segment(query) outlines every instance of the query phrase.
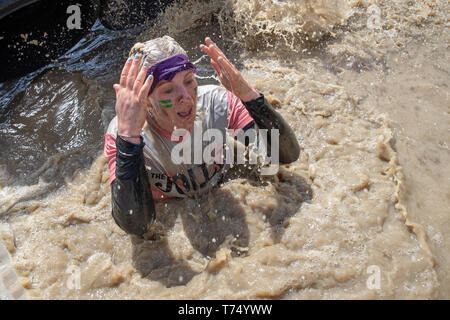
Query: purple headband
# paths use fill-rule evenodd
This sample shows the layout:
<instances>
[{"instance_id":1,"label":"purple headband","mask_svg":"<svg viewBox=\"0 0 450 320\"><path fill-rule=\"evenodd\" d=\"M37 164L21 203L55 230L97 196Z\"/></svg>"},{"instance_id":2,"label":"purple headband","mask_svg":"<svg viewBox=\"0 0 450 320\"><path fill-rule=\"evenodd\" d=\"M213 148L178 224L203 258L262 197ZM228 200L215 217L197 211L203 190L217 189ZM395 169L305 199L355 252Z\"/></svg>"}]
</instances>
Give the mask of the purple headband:
<instances>
[{"instance_id":1,"label":"purple headband","mask_svg":"<svg viewBox=\"0 0 450 320\"><path fill-rule=\"evenodd\" d=\"M177 73L185 70L192 69L195 74L197 70L196 67L189 61L187 56L183 54L177 54L162 60L155 64L151 66L147 72L147 78L151 73L153 76L153 82L148 95L152 93L158 83L163 80L171 81Z\"/></svg>"}]
</instances>

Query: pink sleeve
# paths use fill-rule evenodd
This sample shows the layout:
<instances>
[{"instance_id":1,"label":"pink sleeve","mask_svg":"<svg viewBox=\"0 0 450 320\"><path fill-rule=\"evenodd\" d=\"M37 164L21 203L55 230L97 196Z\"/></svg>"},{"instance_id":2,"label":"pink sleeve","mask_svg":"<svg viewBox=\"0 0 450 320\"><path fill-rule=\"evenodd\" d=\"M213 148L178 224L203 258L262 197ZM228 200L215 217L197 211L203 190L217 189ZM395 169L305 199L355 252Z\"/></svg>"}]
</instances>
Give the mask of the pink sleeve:
<instances>
[{"instance_id":1,"label":"pink sleeve","mask_svg":"<svg viewBox=\"0 0 450 320\"><path fill-rule=\"evenodd\" d=\"M172 197L162 192L158 189L152 185L151 187L152 195L155 200L160 200L165 199L172 198Z\"/></svg>"},{"instance_id":2,"label":"pink sleeve","mask_svg":"<svg viewBox=\"0 0 450 320\"><path fill-rule=\"evenodd\" d=\"M240 99L230 92L228 92L229 115L228 118L228 129L241 129L248 125L253 119L249 114L247 110Z\"/></svg>"},{"instance_id":3,"label":"pink sleeve","mask_svg":"<svg viewBox=\"0 0 450 320\"><path fill-rule=\"evenodd\" d=\"M105 136L104 153L105 156L108 160L108 164L110 175L110 184L115 180L116 158L116 145L115 138L114 136L110 134L106 134Z\"/></svg>"}]
</instances>

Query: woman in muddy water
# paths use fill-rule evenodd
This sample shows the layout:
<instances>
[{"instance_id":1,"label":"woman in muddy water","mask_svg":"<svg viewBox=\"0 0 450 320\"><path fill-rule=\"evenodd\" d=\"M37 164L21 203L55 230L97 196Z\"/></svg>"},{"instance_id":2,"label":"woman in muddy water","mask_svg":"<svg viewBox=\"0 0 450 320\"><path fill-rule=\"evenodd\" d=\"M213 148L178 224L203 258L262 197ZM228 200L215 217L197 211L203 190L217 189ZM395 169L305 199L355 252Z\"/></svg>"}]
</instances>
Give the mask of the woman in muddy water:
<instances>
[{"instance_id":1,"label":"woman in muddy water","mask_svg":"<svg viewBox=\"0 0 450 320\"><path fill-rule=\"evenodd\" d=\"M196 159L198 155L196 145L190 150L191 143L205 130L212 129L220 133L219 137L225 137L228 130L235 130L234 132L263 129L275 129L279 131L278 155L280 164L290 163L297 160L299 155L299 146L293 131L280 115L276 112L262 94L252 87L209 37L205 39L206 45L201 44L200 49L210 57L211 64L217 73L223 86L208 85L199 87L195 78L196 68L188 59L182 47L169 36L165 36L142 43L135 44L131 50L130 55L122 70L119 84L114 85L116 96L116 116L111 122L106 133L104 150L109 162L112 202L112 215L117 224L127 233L142 236L148 231L155 219L155 209L154 200L172 197L194 196L205 192L221 182L227 167L223 162L216 158L212 161L175 161L172 155L180 146L187 147L188 152ZM214 151L223 158L226 140L222 139L219 147ZM183 148L183 160L186 155ZM199 155L204 155L202 148Z\"/></svg>"}]
</instances>

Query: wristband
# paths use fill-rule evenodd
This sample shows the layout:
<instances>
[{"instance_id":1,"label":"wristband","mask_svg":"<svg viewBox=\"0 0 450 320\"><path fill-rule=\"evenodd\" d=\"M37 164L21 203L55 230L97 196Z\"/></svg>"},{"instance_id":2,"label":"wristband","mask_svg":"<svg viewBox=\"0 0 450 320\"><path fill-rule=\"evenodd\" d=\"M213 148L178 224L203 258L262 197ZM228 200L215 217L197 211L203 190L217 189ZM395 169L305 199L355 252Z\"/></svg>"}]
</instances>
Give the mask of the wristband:
<instances>
[{"instance_id":1,"label":"wristband","mask_svg":"<svg viewBox=\"0 0 450 320\"><path fill-rule=\"evenodd\" d=\"M259 91L257 92L261 94L260 95L259 97L247 102L245 102L241 100L245 107L246 106L248 110L249 109L253 111L257 111L260 106L265 104L265 99L264 95L260 92Z\"/></svg>"}]
</instances>

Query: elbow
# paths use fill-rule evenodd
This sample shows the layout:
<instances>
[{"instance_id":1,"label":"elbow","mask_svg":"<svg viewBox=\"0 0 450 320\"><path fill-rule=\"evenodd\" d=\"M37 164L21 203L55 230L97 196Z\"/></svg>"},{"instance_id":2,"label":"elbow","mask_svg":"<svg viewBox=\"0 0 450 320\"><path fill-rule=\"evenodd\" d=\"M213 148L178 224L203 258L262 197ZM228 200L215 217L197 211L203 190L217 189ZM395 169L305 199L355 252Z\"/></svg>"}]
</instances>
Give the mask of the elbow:
<instances>
[{"instance_id":1,"label":"elbow","mask_svg":"<svg viewBox=\"0 0 450 320\"><path fill-rule=\"evenodd\" d=\"M129 210L129 212L125 212L121 210L113 204L112 213L113 218L116 224L124 231L128 234L135 235L141 237L150 229L151 225L146 222L144 219L135 218L143 215L142 212Z\"/></svg>"},{"instance_id":2,"label":"elbow","mask_svg":"<svg viewBox=\"0 0 450 320\"><path fill-rule=\"evenodd\" d=\"M287 134L280 136L279 147L280 152L279 155L279 160L280 164L289 164L298 160L300 155L300 147L295 135L293 131L289 127L289 130Z\"/></svg>"},{"instance_id":3,"label":"elbow","mask_svg":"<svg viewBox=\"0 0 450 320\"><path fill-rule=\"evenodd\" d=\"M280 158L279 160L280 164L289 164L294 162L298 160L300 155L300 148L298 144L299 143L295 143L292 148L287 149L283 154L280 154Z\"/></svg>"}]
</instances>

